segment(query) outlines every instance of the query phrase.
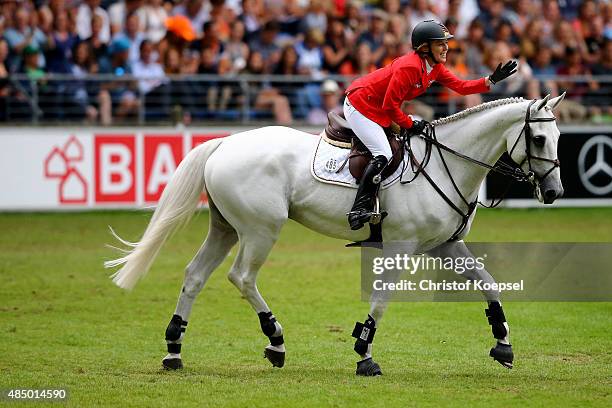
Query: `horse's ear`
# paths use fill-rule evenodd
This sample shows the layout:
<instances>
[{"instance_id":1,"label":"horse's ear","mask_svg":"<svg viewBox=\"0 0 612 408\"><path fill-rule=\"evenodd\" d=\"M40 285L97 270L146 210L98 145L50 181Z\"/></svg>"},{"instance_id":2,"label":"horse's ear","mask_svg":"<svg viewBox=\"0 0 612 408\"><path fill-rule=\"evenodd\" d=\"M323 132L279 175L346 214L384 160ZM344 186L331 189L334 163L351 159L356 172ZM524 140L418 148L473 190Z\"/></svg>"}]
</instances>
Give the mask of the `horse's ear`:
<instances>
[{"instance_id":1,"label":"horse's ear","mask_svg":"<svg viewBox=\"0 0 612 408\"><path fill-rule=\"evenodd\" d=\"M545 107L547 104L550 97L550 94L547 94L544 99L538 105L536 110L538 111Z\"/></svg>"},{"instance_id":2,"label":"horse's ear","mask_svg":"<svg viewBox=\"0 0 612 408\"><path fill-rule=\"evenodd\" d=\"M548 102L548 106L552 109L554 110L563 100L566 94L566 92L565 92L559 96L552 99Z\"/></svg>"}]
</instances>

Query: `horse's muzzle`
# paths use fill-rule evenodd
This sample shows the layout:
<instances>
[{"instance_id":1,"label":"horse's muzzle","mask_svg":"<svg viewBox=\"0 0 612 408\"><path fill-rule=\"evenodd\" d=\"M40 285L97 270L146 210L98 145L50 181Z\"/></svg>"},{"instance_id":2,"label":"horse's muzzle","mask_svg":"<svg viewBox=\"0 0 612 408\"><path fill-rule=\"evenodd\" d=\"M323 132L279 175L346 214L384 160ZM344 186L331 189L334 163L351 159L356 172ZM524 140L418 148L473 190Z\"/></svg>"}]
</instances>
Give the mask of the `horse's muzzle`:
<instances>
[{"instance_id":1,"label":"horse's muzzle","mask_svg":"<svg viewBox=\"0 0 612 408\"><path fill-rule=\"evenodd\" d=\"M548 188L543 185L540 185L539 188L542 199L541 201L545 204L551 204L558 198L562 197L564 193L563 186L559 189L552 188Z\"/></svg>"}]
</instances>

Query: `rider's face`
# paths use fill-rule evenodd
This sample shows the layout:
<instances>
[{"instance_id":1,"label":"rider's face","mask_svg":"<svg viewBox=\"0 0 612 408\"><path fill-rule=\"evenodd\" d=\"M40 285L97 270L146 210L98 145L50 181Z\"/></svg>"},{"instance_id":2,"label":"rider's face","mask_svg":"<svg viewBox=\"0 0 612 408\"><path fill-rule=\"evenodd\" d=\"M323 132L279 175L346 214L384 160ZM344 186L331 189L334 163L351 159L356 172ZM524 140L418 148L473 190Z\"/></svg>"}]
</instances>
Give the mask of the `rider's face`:
<instances>
[{"instance_id":1,"label":"rider's face","mask_svg":"<svg viewBox=\"0 0 612 408\"><path fill-rule=\"evenodd\" d=\"M448 45L448 40L433 40L430 44L435 63L442 63L446 62L447 57Z\"/></svg>"}]
</instances>

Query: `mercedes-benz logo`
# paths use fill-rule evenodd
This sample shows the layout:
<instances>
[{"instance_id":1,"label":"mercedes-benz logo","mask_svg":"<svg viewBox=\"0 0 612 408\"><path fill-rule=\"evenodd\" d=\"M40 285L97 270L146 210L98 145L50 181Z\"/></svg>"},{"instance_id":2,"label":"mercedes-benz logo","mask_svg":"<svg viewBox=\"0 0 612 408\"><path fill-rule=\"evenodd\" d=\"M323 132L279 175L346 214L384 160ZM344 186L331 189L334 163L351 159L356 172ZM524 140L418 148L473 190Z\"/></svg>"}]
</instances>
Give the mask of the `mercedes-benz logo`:
<instances>
[{"instance_id":1,"label":"mercedes-benz logo","mask_svg":"<svg viewBox=\"0 0 612 408\"><path fill-rule=\"evenodd\" d=\"M581 181L586 189L593 194L598 195L605 195L612 192L612 168L606 160L606 150L612 150L612 138L605 135L598 135L589 139L582 147L579 154L578 161L579 176ZM587 166L587 158L593 149L595 149L595 160ZM598 182L602 175L607 182L607 184L599 182L596 184L593 183L593 178L598 177Z\"/></svg>"}]
</instances>

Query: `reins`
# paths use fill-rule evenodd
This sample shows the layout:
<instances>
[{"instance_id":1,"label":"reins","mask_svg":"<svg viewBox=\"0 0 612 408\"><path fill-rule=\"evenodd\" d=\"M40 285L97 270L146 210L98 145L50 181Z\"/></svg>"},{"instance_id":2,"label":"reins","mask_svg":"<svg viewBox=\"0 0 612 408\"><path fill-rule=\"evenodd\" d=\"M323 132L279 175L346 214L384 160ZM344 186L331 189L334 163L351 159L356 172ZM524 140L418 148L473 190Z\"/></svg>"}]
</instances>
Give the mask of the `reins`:
<instances>
[{"instance_id":1,"label":"reins","mask_svg":"<svg viewBox=\"0 0 612 408\"><path fill-rule=\"evenodd\" d=\"M550 159L531 155L531 145L532 133L529 123L555 121L556 117L531 119L530 114L531 107L537 100L533 100L529 103L526 113L524 125L509 153L510 158L524 133L526 144L526 157L519 165L513 166L503 162L498 162L493 166L459 152L441 143L437 138L434 125L427 126L421 134L410 134L408 130L403 129L400 137L407 152L410 160L410 164L414 175L410 180L402 180L404 171L400 179L401 184L407 184L415 180L420 173L427 179L430 184L449 206L462 217L462 222L448 241L453 241L457 239L467 226L470 217L479 203L477 199L470 203L459 189L442 154L442 150L469 162L510 178L508 185L501 197L496 202L493 198L490 205L480 204L488 208L495 208L501 203L507 194L513 181L522 182L530 182L535 186L549 175L560 163L558 159ZM431 158L432 146L435 146L442 163L455 191L467 207L467 212L462 211L434 181L425 169ZM422 164L418 161L411 146L410 139L413 135L425 141L427 147ZM532 160L548 161L554 165L541 177L537 176L532 167ZM526 174L521 167L527 160L529 169ZM406 168L405 162L402 169Z\"/></svg>"}]
</instances>

